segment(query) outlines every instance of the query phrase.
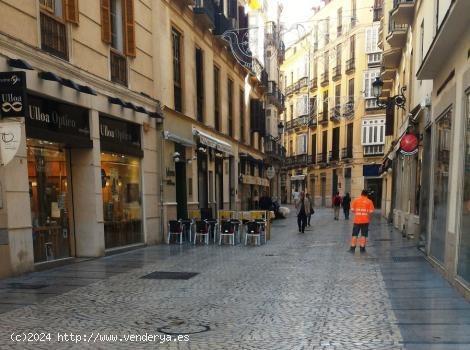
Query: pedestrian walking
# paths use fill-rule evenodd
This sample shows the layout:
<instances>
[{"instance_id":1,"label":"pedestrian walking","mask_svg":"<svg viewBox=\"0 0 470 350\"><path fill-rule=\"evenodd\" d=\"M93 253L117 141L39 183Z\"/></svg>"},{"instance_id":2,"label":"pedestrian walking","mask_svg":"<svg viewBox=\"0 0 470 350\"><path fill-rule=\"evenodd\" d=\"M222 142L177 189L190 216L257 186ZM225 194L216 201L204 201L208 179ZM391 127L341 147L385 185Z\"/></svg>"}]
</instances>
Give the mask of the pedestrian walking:
<instances>
[{"instance_id":1,"label":"pedestrian walking","mask_svg":"<svg viewBox=\"0 0 470 350\"><path fill-rule=\"evenodd\" d=\"M345 220L349 220L351 198L349 194L350 193L346 193L342 200L342 204Z\"/></svg>"},{"instance_id":2,"label":"pedestrian walking","mask_svg":"<svg viewBox=\"0 0 470 350\"><path fill-rule=\"evenodd\" d=\"M309 214L310 210L310 203L305 196L305 192L301 192L300 195L299 199L295 202L296 214L297 214L298 222L299 233L304 233L306 224L307 222L307 217Z\"/></svg>"},{"instance_id":3,"label":"pedestrian walking","mask_svg":"<svg viewBox=\"0 0 470 350\"><path fill-rule=\"evenodd\" d=\"M314 213L314 200L310 195L308 192L306 195L306 197L309 203L309 213L307 217L307 226L312 226L310 225L311 217Z\"/></svg>"},{"instance_id":4,"label":"pedestrian walking","mask_svg":"<svg viewBox=\"0 0 470 350\"><path fill-rule=\"evenodd\" d=\"M357 243L359 239L360 251L361 253L365 252L367 243L368 236L368 232L370 220L370 216L374 211L374 206L372 201L368 197L368 192L365 190L363 190L360 197L357 198L352 202L351 209L354 214L354 222L351 241L350 252L354 253L356 248ZM361 237L358 239L359 233L361 233Z\"/></svg>"},{"instance_id":5,"label":"pedestrian walking","mask_svg":"<svg viewBox=\"0 0 470 350\"><path fill-rule=\"evenodd\" d=\"M341 196L339 194L337 191L333 198L334 217L334 220L339 220L339 216L342 200Z\"/></svg>"}]
</instances>

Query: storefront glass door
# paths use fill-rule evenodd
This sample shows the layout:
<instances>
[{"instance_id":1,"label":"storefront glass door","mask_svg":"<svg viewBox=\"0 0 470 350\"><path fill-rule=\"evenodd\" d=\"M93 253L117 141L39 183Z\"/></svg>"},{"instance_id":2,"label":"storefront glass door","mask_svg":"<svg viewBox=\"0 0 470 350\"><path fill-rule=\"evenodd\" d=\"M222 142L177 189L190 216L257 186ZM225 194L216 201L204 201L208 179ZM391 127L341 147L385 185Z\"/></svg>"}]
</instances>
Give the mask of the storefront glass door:
<instances>
[{"instance_id":1,"label":"storefront glass door","mask_svg":"<svg viewBox=\"0 0 470 350\"><path fill-rule=\"evenodd\" d=\"M461 212L460 238L459 243L458 275L468 282L470 283L470 94L467 95L466 118L466 123L465 140L466 146L464 156L465 158L463 179L464 183L463 188L463 200Z\"/></svg>"},{"instance_id":2,"label":"storefront glass door","mask_svg":"<svg viewBox=\"0 0 470 350\"><path fill-rule=\"evenodd\" d=\"M32 139L27 139L27 152L29 185L34 256L35 263L65 258L71 256L71 237L69 223L71 202L69 193L68 178L68 151L60 144Z\"/></svg>"},{"instance_id":3,"label":"storefront glass door","mask_svg":"<svg viewBox=\"0 0 470 350\"><path fill-rule=\"evenodd\" d=\"M452 112L450 109L446 114L442 116L436 124L436 138L435 151L434 174L433 210L431 236L431 255L443 264L444 262L445 242L447 221L448 193L449 168L450 160L451 134L451 120Z\"/></svg>"},{"instance_id":4,"label":"storefront glass door","mask_svg":"<svg viewBox=\"0 0 470 350\"><path fill-rule=\"evenodd\" d=\"M108 249L143 242L142 225L141 177L140 160L139 158L119 154L106 153L101 153L101 164L103 207L105 239L105 248Z\"/></svg>"}]
</instances>

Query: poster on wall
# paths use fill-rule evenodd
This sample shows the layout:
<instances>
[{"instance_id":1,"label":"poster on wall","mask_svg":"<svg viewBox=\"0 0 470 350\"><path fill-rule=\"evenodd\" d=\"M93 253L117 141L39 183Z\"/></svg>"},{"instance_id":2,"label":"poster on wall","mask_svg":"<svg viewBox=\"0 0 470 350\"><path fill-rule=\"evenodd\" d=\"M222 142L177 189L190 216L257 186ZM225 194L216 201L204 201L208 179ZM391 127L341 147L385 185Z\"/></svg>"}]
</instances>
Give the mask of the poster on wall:
<instances>
[{"instance_id":1,"label":"poster on wall","mask_svg":"<svg viewBox=\"0 0 470 350\"><path fill-rule=\"evenodd\" d=\"M27 112L26 80L26 76L25 72L19 71L15 71L13 72L0 72L0 114L2 118L11 117L25 117Z\"/></svg>"},{"instance_id":2,"label":"poster on wall","mask_svg":"<svg viewBox=\"0 0 470 350\"><path fill-rule=\"evenodd\" d=\"M20 146L21 136L21 122L0 122L0 165L5 166L14 158L17 153Z\"/></svg>"}]
</instances>

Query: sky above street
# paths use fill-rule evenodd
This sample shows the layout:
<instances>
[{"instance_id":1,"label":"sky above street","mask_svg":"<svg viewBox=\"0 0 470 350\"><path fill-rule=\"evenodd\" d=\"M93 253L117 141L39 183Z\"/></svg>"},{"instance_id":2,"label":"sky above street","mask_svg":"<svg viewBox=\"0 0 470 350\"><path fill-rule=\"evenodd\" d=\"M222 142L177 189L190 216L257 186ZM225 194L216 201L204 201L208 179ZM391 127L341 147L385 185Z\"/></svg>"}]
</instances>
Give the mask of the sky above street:
<instances>
[{"instance_id":1,"label":"sky above street","mask_svg":"<svg viewBox=\"0 0 470 350\"><path fill-rule=\"evenodd\" d=\"M320 4L322 0L281 0L284 9L283 10L281 18L281 22L284 24L285 28L290 28L297 23L308 21L311 14L311 8ZM289 46L293 41L295 41L300 32L294 31L287 34L284 39ZM306 27L308 27L309 23L301 23Z\"/></svg>"}]
</instances>

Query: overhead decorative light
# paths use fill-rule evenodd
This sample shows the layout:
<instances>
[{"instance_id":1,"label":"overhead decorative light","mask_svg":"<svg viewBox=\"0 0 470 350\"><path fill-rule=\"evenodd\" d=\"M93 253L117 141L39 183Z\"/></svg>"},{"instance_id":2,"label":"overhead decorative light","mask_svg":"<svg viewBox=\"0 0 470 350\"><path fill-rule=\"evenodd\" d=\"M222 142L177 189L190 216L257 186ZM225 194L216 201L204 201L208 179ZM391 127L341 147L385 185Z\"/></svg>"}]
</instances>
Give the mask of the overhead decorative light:
<instances>
[{"instance_id":1,"label":"overhead decorative light","mask_svg":"<svg viewBox=\"0 0 470 350\"><path fill-rule=\"evenodd\" d=\"M38 73L39 78L40 78L44 80L54 81L57 82L62 83L62 78L61 78L57 75L55 73L43 71Z\"/></svg>"},{"instance_id":2,"label":"overhead decorative light","mask_svg":"<svg viewBox=\"0 0 470 350\"><path fill-rule=\"evenodd\" d=\"M96 96L97 95L96 91L88 86L84 85L79 85L79 90L80 92Z\"/></svg>"},{"instance_id":3,"label":"overhead decorative light","mask_svg":"<svg viewBox=\"0 0 470 350\"><path fill-rule=\"evenodd\" d=\"M390 97L382 101L380 97L382 94L384 82L377 76L372 84L372 90L373 94L376 98L377 105L380 107L387 108L391 107L396 106L400 108L405 109L404 107L406 102L406 97L403 95L406 90L406 86L403 86L400 90L400 94Z\"/></svg>"},{"instance_id":4,"label":"overhead decorative light","mask_svg":"<svg viewBox=\"0 0 470 350\"><path fill-rule=\"evenodd\" d=\"M15 59L9 58L7 61L7 62L10 67L28 70L34 70L34 69L29 63L24 60L20 59Z\"/></svg>"}]
</instances>

